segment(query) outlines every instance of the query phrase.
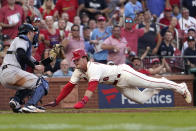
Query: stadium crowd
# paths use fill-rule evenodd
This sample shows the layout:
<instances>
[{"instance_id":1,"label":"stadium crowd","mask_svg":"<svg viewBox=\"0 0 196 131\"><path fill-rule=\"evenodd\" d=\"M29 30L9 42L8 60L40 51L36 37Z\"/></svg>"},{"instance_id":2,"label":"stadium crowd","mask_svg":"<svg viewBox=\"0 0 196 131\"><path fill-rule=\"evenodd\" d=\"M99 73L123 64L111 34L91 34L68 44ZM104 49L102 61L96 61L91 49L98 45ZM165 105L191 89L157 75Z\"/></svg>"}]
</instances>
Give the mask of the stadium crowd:
<instances>
[{"instance_id":1,"label":"stadium crowd","mask_svg":"<svg viewBox=\"0 0 196 131\"><path fill-rule=\"evenodd\" d=\"M195 47L196 35L196 0L0 0L0 65L4 57L9 46L18 33L18 27L23 23L30 23L39 28L39 43L36 48L32 47L33 48L32 52L36 60L40 61L41 60L48 57L48 53L55 44L59 44L63 45L65 59L55 58L57 59L45 67L44 76L49 77L70 77L75 67L72 61L72 52L77 49L85 49L91 59L97 62L108 64L121 64L126 63L143 73L148 75L152 75L168 73L176 73L183 72L188 73L188 69L196 67L196 51ZM28 68L28 72L33 72L32 69Z\"/></svg>"}]
</instances>

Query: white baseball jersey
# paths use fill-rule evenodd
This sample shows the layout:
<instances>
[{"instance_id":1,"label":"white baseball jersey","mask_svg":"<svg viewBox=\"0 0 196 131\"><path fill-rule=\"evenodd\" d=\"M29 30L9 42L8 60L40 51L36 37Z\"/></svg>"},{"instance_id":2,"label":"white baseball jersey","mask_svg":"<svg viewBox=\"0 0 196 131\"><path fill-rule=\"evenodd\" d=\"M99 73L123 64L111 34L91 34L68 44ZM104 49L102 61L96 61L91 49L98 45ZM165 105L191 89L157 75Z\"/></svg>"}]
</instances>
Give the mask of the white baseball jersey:
<instances>
[{"instance_id":1,"label":"white baseball jersey","mask_svg":"<svg viewBox=\"0 0 196 131\"><path fill-rule=\"evenodd\" d=\"M11 54L6 54L6 56L4 58L2 65L0 69L0 81L3 86L8 88L19 89L23 89L27 88L31 89L36 87L36 82L38 78L38 77L31 73L25 71L21 69L21 67L16 57L15 53L18 48L21 48L25 50L26 52L29 47L29 45L28 41L25 41L25 40L18 37L16 37L11 44L8 50L14 52ZM6 65L7 65L7 68L5 69L2 68Z\"/></svg>"},{"instance_id":2,"label":"white baseball jersey","mask_svg":"<svg viewBox=\"0 0 196 131\"><path fill-rule=\"evenodd\" d=\"M98 81L100 83L111 84L115 81L120 70L120 66L113 65L111 66L112 65L107 65L95 62L88 62L87 67L87 72L82 72L81 70L77 69L73 72L70 82L74 84L75 84L82 78L86 79L90 82L91 81Z\"/></svg>"},{"instance_id":3,"label":"white baseball jersey","mask_svg":"<svg viewBox=\"0 0 196 131\"><path fill-rule=\"evenodd\" d=\"M122 94L123 94L128 98L134 101L139 103L143 103L153 96L153 95L158 93L160 89L170 89L178 92L179 93L183 94L182 90L183 86L182 84L178 84L172 81L166 79L160 78L156 78L147 76L141 73L136 71L128 65L124 64L120 65L107 65L94 62L88 62L87 67L87 71L85 72L80 71L82 70L76 69L74 72L70 80L71 83L76 84L81 78L85 78L86 79L90 82L91 81L97 81L100 83L109 84L113 84L119 88ZM137 87L147 88L146 89L142 91L140 91Z\"/></svg>"}]
</instances>

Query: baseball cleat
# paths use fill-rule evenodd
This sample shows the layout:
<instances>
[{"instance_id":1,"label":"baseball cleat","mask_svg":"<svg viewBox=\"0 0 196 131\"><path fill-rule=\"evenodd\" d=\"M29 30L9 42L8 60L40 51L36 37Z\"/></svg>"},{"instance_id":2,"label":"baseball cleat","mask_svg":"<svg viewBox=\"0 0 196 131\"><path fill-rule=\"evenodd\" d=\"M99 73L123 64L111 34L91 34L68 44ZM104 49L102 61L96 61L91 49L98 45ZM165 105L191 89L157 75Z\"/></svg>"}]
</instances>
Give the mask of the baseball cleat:
<instances>
[{"instance_id":1,"label":"baseball cleat","mask_svg":"<svg viewBox=\"0 0 196 131\"><path fill-rule=\"evenodd\" d=\"M26 106L22 108L22 112L27 113L40 113L45 112L45 110L40 108L38 108L32 105L27 105L29 106Z\"/></svg>"},{"instance_id":2,"label":"baseball cleat","mask_svg":"<svg viewBox=\"0 0 196 131\"><path fill-rule=\"evenodd\" d=\"M21 105L19 104L20 103L15 100L13 99L15 98L11 98L10 102L9 103L11 109L12 107L13 112L18 113L22 113L21 109Z\"/></svg>"},{"instance_id":3,"label":"baseball cleat","mask_svg":"<svg viewBox=\"0 0 196 131\"><path fill-rule=\"evenodd\" d=\"M187 83L182 83L184 92L183 95L184 98L187 103L191 103L192 102L192 98L191 93L190 93L186 84Z\"/></svg>"}]
</instances>

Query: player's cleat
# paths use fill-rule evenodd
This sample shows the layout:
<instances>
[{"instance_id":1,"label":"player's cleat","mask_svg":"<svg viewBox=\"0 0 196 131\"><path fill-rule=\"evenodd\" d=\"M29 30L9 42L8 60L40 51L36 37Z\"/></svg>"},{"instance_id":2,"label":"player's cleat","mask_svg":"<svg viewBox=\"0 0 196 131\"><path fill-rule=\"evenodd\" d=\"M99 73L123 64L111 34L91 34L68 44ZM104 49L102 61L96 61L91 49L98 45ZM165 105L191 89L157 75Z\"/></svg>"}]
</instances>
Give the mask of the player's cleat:
<instances>
[{"instance_id":1,"label":"player's cleat","mask_svg":"<svg viewBox=\"0 0 196 131\"><path fill-rule=\"evenodd\" d=\"M180 84L184 87L182 88L184 91L183 96L185 100L187 103L191 103L192 102L192 98L191 93L190 93L186 84L187 83L184 83Z\"/></svg>"},{"instance_id":2,"label":"player's cleat","mask_svg":"<svg viewBox=\"0 0 196 131\"><path fill-rule=\"evenodd\" d=\"M9 103L11 109L12 107L13 112L18 113L22 113L21 106L22 105L18 104L20 103L15 100L13 99L15 98L11 98L10 102Z\"/></svg>"},{"instance_id":3,"label":"player's cleat","mask_svg":"<svg viewBox=\"0 0 196 131\"><path fill-rule=\"evenodd\" d=\"M36 106L37 108L42 110L46 110L46 108L41 106Z\"/></svg>"},{"instance_id":4,"label":"player's cleat","mask_svg":"<svg viewBox=\"0 0 196 131\"><path fill-rule=\"evenodd\" d=\"M31 105L27 105L29 106L25 106L22 108L22 112L27 113L40 113L45 112L45 110L40 108L36 108L38 107Z\"/></svg>"}]
</instances>

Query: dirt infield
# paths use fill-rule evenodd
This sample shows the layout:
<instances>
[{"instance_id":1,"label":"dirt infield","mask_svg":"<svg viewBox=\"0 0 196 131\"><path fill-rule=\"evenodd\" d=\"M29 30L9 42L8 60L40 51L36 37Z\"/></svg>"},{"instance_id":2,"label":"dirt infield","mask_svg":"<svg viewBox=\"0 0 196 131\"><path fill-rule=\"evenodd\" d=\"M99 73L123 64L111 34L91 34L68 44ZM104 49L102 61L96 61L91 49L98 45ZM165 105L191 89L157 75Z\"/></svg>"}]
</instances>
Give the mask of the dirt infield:
<instances>
[{"instance_id":1,"label":"dirt infield","mask_svg":"<svg viewBox=\"0 0 196 131\"><path fill-rule=\"evenodd\" d=\"M52 113L118 113L131 112L135 113L133 112L156 112L171 111L185 110L189 111L190 110L195 110L196 112L196 108L194 107L164 107L160 108L154 107L156 108L122 108L118 109L120 108L114 109L79 109L81 110L75 109L57 109L55 110L49 109L45 112Z\"/></svg>"},{"instance_id":2,"label":"dirt infield","mask_svg":"<svg viewBox=\"0 0 196 131\"><path fill-rule=\"evenodd\" d=\"M145 112L143 113L152 112L161 112L176 111L180 111L182 110L187 111L192 110L190 111L195 110L196 112L196 108L194 107L156 107L152 108L120 108L104 109L78 109L80 110L76 109L69 109L71 108L67 109L68 108L62 109L53 109L51 108L46 110L46 113L126 113L128 112L133 113L142 112L140 113ZM0 111L0 114L14 113L12 111Z\"/></svg>"}]
</instances>

